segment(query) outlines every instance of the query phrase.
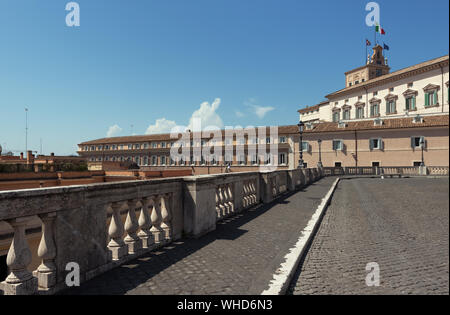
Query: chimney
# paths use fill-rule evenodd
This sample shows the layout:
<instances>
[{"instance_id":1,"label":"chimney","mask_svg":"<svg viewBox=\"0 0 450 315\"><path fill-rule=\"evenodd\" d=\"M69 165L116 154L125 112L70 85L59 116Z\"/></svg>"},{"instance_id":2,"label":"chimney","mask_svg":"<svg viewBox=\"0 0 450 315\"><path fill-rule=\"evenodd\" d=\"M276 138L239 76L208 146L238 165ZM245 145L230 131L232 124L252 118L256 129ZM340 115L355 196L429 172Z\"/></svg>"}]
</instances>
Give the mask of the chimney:
<instances>
[{"instance_id":1,"label":"chimney","mask_svg":"<svg viewBox=\"0 0 450 315\"><path fill-rule=\"evenodd\" d=\"M56 155L52 152L50 155L53 157Z\"/></svg>"},{"instance_id":2,"label":"chimney","mask_svg":"<svg viewBox=\"0 0 450 315\"><path fill-rule=\"evenodd\" d=\"M27 153L27 164L33 164L34 162L34 155L33 155L31 150L28 150Z\"/></svg>"},{"instance_id":3,"label":"chimney","mask_svg":"<svg viewBox=\"0 0 450 315\"><path fill-rule=\"evenodd\" d=\"M20 160L23 160L24 159L24 155L22 151L20 154Z\"/></svg>"}]
</instances>

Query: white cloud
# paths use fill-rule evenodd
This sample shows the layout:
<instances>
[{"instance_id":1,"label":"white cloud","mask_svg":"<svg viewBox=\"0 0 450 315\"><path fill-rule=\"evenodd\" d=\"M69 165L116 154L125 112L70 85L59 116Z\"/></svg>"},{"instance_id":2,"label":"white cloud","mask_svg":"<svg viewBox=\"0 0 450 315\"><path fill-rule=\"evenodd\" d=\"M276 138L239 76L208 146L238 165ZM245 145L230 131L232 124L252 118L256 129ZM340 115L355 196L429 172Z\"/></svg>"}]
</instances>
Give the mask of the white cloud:
<instances>
[{"instance_id":1,"label":"white cloud","mask_svg":"<svg viewBox=\"0 0 450 315\"><path fill-rule=\"evenodd\" d=\"M244 102L245 107L246 106L251 108L250 109L257 117L261 119L264 118L267 113L274 110L275 108L270 106L266 106L266 107L255 104L257 103L257 100L254 98L249 98L248 101Z\"/></svg>"},{"instance_id":2,"label":"white cloud","mask_svg":"<svg viewBox=\"0 0 450 315\"><path fill-rule=\"evenodd\" d=\"M266 107L261 106L257 105L251 105L255 114L261 119L269 112L274 110L275 108L270 106Z\"/></svg>"},{"instance_id":3,"label":"white cloud","mask_svg":"<svg viewBox=\"0 0 450 315\"><path fill-rule=\"evenodd\" d=\"M220 116L216 112L219 107L221 102L220 98L216 98L213 103L205 102L201 103L199 108L193 112L189 120L188 126L178 125L175 121L169 120L165 118L161 118L156 120L155 124L149 125L146 131L146 134L155 134L177 132L183 132L187 129L194 131L198 131L200 122L202 130L208 129L208 130L217 128L221 129L224 125L222 120Z\"/></svg>"},{"instance_id":4,"label":"white cloud","mask_svg":"<svg viewBox=\"0 0 450 315\"><path fill-rule=\"evenodd\" d=\"M114 125L109 127L108 131L107 132L107 137L113 137L119 134L123 129L116 124Z\"/></svg>"},{"instance_id":5,"label":"white cloud","mask_svg":"<svg viewBox=\"0 0 450 315\"><path fill-rule=\"evenodd\" d=\"M221 98L216 98L212 104L210 104L207 102L203 102L200 106L200 108L193 112L189 122L188 128L193 131L199 131L196 124L194 124L195 119L196 120L201 122L201 128L204 129L209 127L213 127L221 129L224 125L222 120L220 116L216 112L219 107L221 102Z\"/></svg>"},{"instance_id":6,"label":"white cloud","mask_svg":"<svg viewBox=\"0 0 450 315\"><path fill-rule=\"evenodd\" d=\"M176 127L177 126L176 122L171 120L167 120L166 118L159 118L161 119L157 119L154 125L149 125L145 133L148 134L155 134L170 133L172 129Z\"/></svg>"}]
</instances>

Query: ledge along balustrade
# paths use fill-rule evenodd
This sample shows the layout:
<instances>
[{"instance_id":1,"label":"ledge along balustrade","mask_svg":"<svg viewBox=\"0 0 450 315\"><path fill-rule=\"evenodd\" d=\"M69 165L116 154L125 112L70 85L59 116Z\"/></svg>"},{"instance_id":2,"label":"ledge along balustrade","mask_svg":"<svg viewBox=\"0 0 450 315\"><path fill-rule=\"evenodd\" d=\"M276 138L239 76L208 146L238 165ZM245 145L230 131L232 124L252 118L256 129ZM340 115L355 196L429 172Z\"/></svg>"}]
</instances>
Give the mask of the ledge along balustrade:
<instances>
[{"instance_id":1,"label":"ledge along balustrade","mask_svg":"<svg viewBox=\"0 0 450 315\"><path fill-rule=\"evenodd\" d=\"M216 229L216 222L262 203L269 203L279 196L289 191L294 191L319 179L324 176L322 169L296 169L290 170L233 173L113 183L105 183L76 186L34 189L0 192L0 222L6 222L12 232L7 258L8 276L0 285L0 295L51 294L67 288L66 277L69 272L66 268L71 262L79 265L80 281L84 282L111 269L183 237L196 238ZM29 270L32 259L31 249L27 241L27 230L32 226L32 222L41 222L41 239L36 253L41 262L37 270Z\"/></svg>"}]
</instances>

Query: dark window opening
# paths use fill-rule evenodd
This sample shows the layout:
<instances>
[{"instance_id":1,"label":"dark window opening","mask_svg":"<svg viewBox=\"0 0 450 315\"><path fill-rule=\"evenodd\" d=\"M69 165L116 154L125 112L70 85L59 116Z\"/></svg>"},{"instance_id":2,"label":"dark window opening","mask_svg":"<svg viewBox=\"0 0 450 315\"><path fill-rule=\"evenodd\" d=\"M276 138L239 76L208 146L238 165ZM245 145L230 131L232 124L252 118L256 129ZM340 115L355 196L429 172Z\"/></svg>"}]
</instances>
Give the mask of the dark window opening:
<instances>
[{"instance_id":1,"label":"dark window opening","mask_svg":"<svg viewBox=\"0 0 450 315\"><path fill-rule=\"evenodd\" d=\"M340 162L335 162L335 167L342 167L342 163Z\"/></svg>"},{"instance_id":2,"label":"dark window opening","mask_svg":"<svg viewBox=\"0 0 450 315\"><path fill-rule=\"evenodd\" d=\"M303 165L304 169L305 168L309 167L307 166L308 164L304 162Z\"/></svg>"},{"instance_id":3,"label":"dark window opening","mask_svg":"<svg viewBox=\"0 0 450 315\"><path fill-rule=\"evenodd\" d=\"M6 262L7 255L2 255L4 256L0 256L0 282L4 281L5 280L7 276L7 272L8 268Z\"/></svg>"},{"instance_id":4,"label":"dark window opening","mask_svg":"<svg viewBox=\"0 0 450 315\"><path fill-rule=\"evenodd\" d=\"M421 164L421 162L419 161L417 162L413 162L413 166L415 167L419 167Z\"/></svg>"},{"instance_id":5,"label":"dark window opening","mask_svg":"<svg viewBox=\"0 0 450 315\"><path fill-rule=\"evenodd\" d=\"M380 162L372 162L372 167L380 167Z\"/></svg>"}]
</instances>

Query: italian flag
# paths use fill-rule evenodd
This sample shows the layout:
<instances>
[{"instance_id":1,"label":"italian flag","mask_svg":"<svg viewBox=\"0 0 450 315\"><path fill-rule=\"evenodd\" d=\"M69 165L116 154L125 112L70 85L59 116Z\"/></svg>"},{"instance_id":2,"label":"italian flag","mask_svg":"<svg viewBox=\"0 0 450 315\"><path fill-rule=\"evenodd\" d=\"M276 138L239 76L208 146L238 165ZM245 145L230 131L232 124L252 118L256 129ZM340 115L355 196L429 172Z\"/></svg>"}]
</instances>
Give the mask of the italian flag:
<instances>
[{"instance_id":1,"label":"italian flag","mask_svg":"<svg viewBox=\"0 0 450 315\"><path fill-rule=\"evenodd\" d=\"M375 27L375 30L376 32L382 34L380 35L385 35L385 30L377 23Z\"/></svg>"}]
</instances>

